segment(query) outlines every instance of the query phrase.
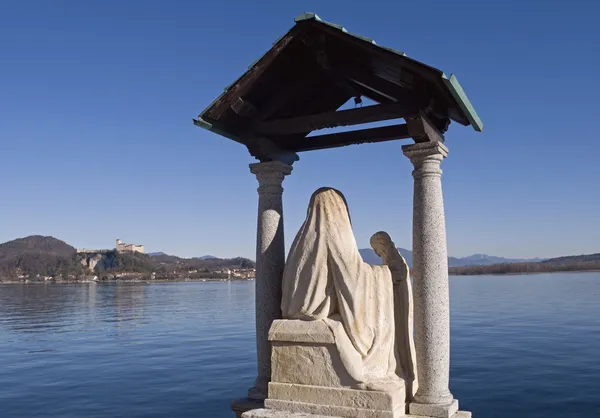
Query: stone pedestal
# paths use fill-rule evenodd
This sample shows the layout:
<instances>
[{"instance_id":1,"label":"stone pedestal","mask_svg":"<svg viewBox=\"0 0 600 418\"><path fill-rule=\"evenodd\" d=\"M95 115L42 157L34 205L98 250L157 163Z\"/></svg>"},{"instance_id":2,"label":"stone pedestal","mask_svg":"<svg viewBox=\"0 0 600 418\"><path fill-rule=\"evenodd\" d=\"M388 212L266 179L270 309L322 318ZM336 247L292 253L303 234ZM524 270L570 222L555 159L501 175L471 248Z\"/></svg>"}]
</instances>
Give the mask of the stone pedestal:
<instances>
[{"instance_id":1,"label":"stone pedestal","mask_svg":"<svg viewBox=\"0 0 600 418\"><path fill-rule=\"evenodd\" d=\"M357 382L346 372L336 345L334 334L325 322L319 320L313 321L291 320L275 320L269 333L269 339L273 345L272 354L272 380L269 384L269 395L265 402L265 408L277 411L349 418L397 418L405 415L405 387L400 385L387 392L382 391L353 389Z\"/></svg>"},{"instance_id":2,"label":"stone pedestal","mask_svg":"<svg viewBox=\"0 0 600 418\"><path fill-rule=\"evenodd\" d=\"M259 183L258 192L258 212L257 231L255 297L256 321L256 337L258 374L253 388L249 389L248 398L262 401L266 398L271 372L271 352L268 340L268 332L273 320L281 318L281 283L285 260L282 196L283 191L282 183L286 175L291 174L292 166L276 161L251 164L250 169L256 176Z\"/></svg>"},{"instance_id":3,"label":"stone pedestal","mask_svg":"<svg viewBox=\"0 0 600 418\"><path fill-rule=\"evenodd\" d=\"M410 159L414 166L413 235L413 274L415 347L417 360L418 390L409 407L409 414L443 418L449 418L458 411L458 403L449 391L449 302L447 249L440 163L447 155L448 149L441 142L427 142L403 146L403 152Z\"/></svg>"}]
</instances>

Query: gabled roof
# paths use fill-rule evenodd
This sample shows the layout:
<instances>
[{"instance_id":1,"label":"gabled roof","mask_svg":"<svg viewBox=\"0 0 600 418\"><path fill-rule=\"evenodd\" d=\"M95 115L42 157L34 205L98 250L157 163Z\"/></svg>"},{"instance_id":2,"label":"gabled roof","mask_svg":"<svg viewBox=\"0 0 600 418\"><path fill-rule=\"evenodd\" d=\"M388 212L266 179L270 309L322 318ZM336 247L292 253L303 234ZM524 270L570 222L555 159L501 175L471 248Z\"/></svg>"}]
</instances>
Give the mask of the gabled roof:
<instances>
[{"instance_id":1,"label":"gabled roof","mask_svg":"<svg viewBox=\"0 0 600 418\"><path fill-rule=\"evenodd\" d=\"M326 22L313 13L304 13L295 19L295 25L283 36L276 41L271 49L251 65L245 73L233 83L199 115L195 124L247 145L255 142L259 136L283 150L295 151L311 130L281 136L256 132L257 124L275 120L283 120L334 111L353 97L363 96L382 104L418 108L442 134L451 120L482 132L483 124L455 76L446 76L442 71L406 56L403 52L378 45L371 39L350 33L342 26Z\"/></svg>"}]
</instances>

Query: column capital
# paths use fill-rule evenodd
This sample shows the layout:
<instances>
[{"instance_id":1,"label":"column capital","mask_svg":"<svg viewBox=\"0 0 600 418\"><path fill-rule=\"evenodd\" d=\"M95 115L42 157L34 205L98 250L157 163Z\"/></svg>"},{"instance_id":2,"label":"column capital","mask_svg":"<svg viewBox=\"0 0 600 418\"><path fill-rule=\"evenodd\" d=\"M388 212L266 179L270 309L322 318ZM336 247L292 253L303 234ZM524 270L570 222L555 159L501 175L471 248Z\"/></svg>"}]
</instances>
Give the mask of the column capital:
<instances>
[{"instance_id":1,"label":"column capital","mask_svg":"<svg viewBox=\"0 0 600 418\"><path fill-rule=\"evenodd\" d=\"M281 186L285 176L291 174L292 170L292 166L278 161L271 161L269 162L263 162L250 164L250 169L251 173L255 174L259 183L258 190L259 194L283 194L283 189Z\"/></svg>"},{"instance_id":2,"label":"column capital","mask_svg":"<svg viewBox=\"0 0 600 418\"><path fill-rule=\"evenodd\" d=\"M402 146L403 153L414 163L416 163L426 159L430 157L441 156L440 161L448 156L448 149L442 142L436 141L431 142L425 142L407 145Z\"/></svg>"},{"instance_id":3,"label":"column capital","mask_svg":"<svg viewBox=\"0 0 600 418\"><path fill-rule=\"evenodd\" d=\"M410 159L414 166L413 177L418 178L418 177L441 176L442 172L440 168L440 164L443 159L447 157L448 153L448 148L442 143L437 141L412 144L403 146L403 153Z\"/></svg>"}]
</instances>

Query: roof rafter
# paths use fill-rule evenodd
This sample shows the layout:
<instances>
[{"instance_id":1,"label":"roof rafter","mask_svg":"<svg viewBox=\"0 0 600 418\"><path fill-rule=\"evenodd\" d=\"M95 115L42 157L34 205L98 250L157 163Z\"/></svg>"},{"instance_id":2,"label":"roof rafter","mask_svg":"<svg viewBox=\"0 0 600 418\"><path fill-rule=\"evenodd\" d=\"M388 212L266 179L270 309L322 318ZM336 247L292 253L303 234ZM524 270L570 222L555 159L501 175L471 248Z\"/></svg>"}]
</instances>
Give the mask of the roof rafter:
<instances>
[{"instance_id":1,"label":"roof rafter","mask_svg":"<svg viewBox=\"0 0 600 418\"><path fill-rule=\"evenodd\" d=\"M382 142L393 140L410 138L409 129L407 124L398 124L376 128L356 130L352 131L307 137L300 140L286 141L285 145L288 150L295 152L300 152L340 147L355 144Z\"/></svg>"},{"instance_id":2,"label":"roof rafter","mask_svg":"<svg viewBox=\"0 0 600 418\"><path fill-rule=\"evenodd\" d=\"M266 135L287 135L299 133L305 133L320 129L362 124L400 118L415 116L419 114L419 109L416 105L403 103L404 104L391 103L389 104L382 104L358 108L289 118L256 123L252 128L257 134Z\"/></svg>"}]
</instances>

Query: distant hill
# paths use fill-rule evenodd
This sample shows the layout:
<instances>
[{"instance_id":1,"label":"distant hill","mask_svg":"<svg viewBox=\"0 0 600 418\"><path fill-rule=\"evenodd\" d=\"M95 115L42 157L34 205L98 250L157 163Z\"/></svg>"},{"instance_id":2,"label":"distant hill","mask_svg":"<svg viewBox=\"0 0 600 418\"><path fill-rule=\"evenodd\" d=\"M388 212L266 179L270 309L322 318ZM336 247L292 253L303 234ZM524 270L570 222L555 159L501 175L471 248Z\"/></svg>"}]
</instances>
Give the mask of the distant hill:
<instances>
[{"instance_id":1,"label":"distant hill","mask_svg":"<svg viewBox=\"0 0 600 418\"><path fill-rule=\"evenodd\" d=\"M538 262L544 259L512 259L482 254L475 254L473 255L461 258L453 257L448 257L448 261L449 267L454 267L478 265L482 266L505 263ZM382 264L381 260L372 249L368 248L364 249L360 249L359 251L364 261L370 264ZM412 251L398 247L398 250L405 259L410 268L412 266Z\"/></svg>"},{"instance_id":2,"label":"distant hill","mask_svg":"<svg viewBox=\"0 0 600 418\"><path fill-rule=\"evenodd\" d=\"M152 257L174 257L176 256L171 256L163 252L151 252L153 253L148 253L146 254ZM192 259L202 260L206 260L217 259L219 258L211 255L205 255L207 256L196 257L192 257Z\"/></svg>"},{"instance_id":3,"label":"distant hill","mask_svg":"<svg viewBox=\"0 0 600 418\"><path fill-rule=\"evenodd\" d=\"M359 253L362 255L363 261L369 264L374 265L378 265L382 264L381 258L376 254L374 250L370 248L364 249L359 249ZM398 250L405 259L410 267L412 264L412 251L408 250L398 247Z\"/></svg>"},{"instance_id":4,"label":"distant hill","mask_svg":"<svg viewBox=\"0 0 600 418\"><path fill-rule=\"evenodd\" d=\"M566 256L548 259L543 261L543 263L552 264L564 264L579 263L596 262L600 262L600 253L594 253L596 254L584 255L570 256Z\"/></svg>"},{"instance_id":5,"label":"distant hill","mask_svg":"<svg viewBox=\"0 0 600 418\"><path fill-rule=\"evenodd\" d=\"M38 275L80 275L83 271L83 266L76 262L76 252L75 248L53 237L35 235L10 241L0 244L0 278L5 277L12 277L19 274L33 276Z\"/></svg>"},{"instance_id":6,"label":"distant hill","mask_svg":"<svg viewBox=\"0 0 600 418\"><path fill-rule=\"evenodd\" d=\"M512 263L535 262L540 262L544 260L543 258L521 259L507 258L482 254L476 254L461 258L457 258L456 261L451 264L451 266L457 266L480 265L488 265L504 263Z\"/></svg>"},{"instance_id":7,"label":"distant hill","mask_svg":"<svg viewBox=\"0 0 600 418\"><path fill-rule=\"evenodd\" d=\"M147 254L153 258L153 260L162 264L171 265L185 265L191 268L255 268L255 262L249 259L240 257L227 259L218 258L210 255L199 257L194 257L188 259L166 254L161 252Z\"/></svg>"},{"instance_id":8,"label":"distant hill","mask_svg":"<svg viewBox=\"0 0 600 418\"><path fill-rule=\"evenodd\" d=\"M512 274L535 273L567 272L574 271L600 271L600 253L595 253L597 254L558 257L535 262L503 263L488 265L476 265L451 267L448 273L456 275L472 275L495 274Z\"/></svg>"},{"instance_id":9,"label":"distant hill","mask_svg":"<svg viewBox=\"0 0 600 418\"><path fill-rule=\"evenodd\" d=\"M175 267L186 267L196 269L208 269L231 268L255 268L255 262L249 259L240 257L227 259L223 259L210 256L192 258L188 259L162 253L154 255L151 255L151 259L155 262L163 265Z\"/></svg>"},{"instance_id":10,"label":"distant hill","mask_svg":"<svg viewBox=\"0 0 600 418\"><path fill-rule=\"evenodd\" d=\"M75 248L56 238L49 236L35 235L17 239L0 244L0 260L28 253L42 253L51 254L59 256L71 256L76 252Z\"/></svg>"}]
</instances>

